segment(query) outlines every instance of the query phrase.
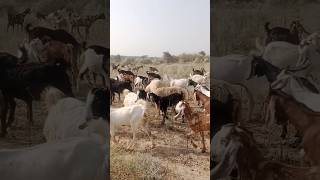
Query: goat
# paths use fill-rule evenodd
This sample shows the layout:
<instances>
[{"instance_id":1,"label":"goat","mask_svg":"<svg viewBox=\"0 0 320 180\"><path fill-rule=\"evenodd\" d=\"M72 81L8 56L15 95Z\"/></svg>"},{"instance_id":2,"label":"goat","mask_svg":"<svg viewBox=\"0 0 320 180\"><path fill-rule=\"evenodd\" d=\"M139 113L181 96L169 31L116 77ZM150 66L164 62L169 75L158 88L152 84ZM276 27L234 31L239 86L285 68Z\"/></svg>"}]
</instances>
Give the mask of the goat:
<instances>
[{"instance_id":1,"label":"goat","mask_svg":"<svg viewBox=\"0 0 320 180\"><path fill-rule=\"evenodd\" d=\"M25 42L23 46L19 48L22 54L27 53L28 58L27 62L37 62L60 63L64 65L70 70L71 74L72 82L76 82L76 76L78 73L78 69L77 62L75 58L73 58L73 46L70 44L65 44L59 41L53 40L51 40L44 44L42 42L39 38L34 38L29 44Z\"/></svg>"},{"instance_id":2,"label":"goat","mask_svg":"<svg viewBox=\"0 0 320 180\"><path fill-rule=\"evenodd\" d=\"M261 153L252 133L244 128L233 124L227 124L215 135L211 143L211 158L215 166L210 173L210 178L214 179L227 178L235 167L238 169L239 176L241 179L252 180L315 180L320 178L320 173L318 167L296 167L272 160L267 160Z\"/></svg>"},{"instance_id":3,"label":"goat","mask_svg":"<svg viewBox=\"0 0 320 180\"><path fill-rule=\"evenodd\" d=\"M146 131L150 139L151 132L147 126L147 124L146 119L142 118L144 117L145 109L146 111L147 102L143 100L138 100L134 105L118 108L111 108L110 111L110 130L111 138L112 136L114 142L116 142L115 133L122 125L130 125L132 130L133 135L133 139L132 144L135 142L136 136L136 132L139 127L143 127Z\"/></svg>"},{"instance_id":4,"label":"goat","mask_svg":"<svg viewBox=\"0 0 320 180\"><path fill-rule=\"evenodd\" d=\"M95 75L95 74L99 74L102 78L103 85L105 86L110 83L108 83L108 78L109 70L107 70L106 65L109 55L110 49L99 46L89 46L81 56L81 59L84 59L84 63L82 65L78 76L80 80L82 80L84 75L89 72L89 71L94 73L94 84L96 80ZM87 81L91 86L92 84L87 77Z\"/></svg>"},{"instance_id":5,"label":"goat","mask_svg":"<svg viewBox=\"0 0 320 180\"><path fill-rule=\"evenodd\" d=\"M145 91L141 89L142 90L138 90L137 93L138 99L141 99L146 100L147 96L147 95L146 91Z\"/></svg>"},{"instance_id":6,"label":"goat","mask_svg":"<svg viewBox=\"0 0 320 180\"><path fill-rule=\"evenodd\" d=\"M124 74L129 75L136 76L130 71L118 69L119 74L123 74L126 75Z\"/></svg>"},{"instance_id":7,"label":"goat","mask_svg":"<svg viewBox=\"0 0 320 180\"><path fill-rule=\"evenodd\" d=\"M66 44L72 44L73 48L73 54L74 52L73 58L77 59L80 55L81 51L82 48L80 43L70 34L64 30L58 29L54 30L47 28L38 26L31 28L32 25L31 24L27 24L25 28L25 30L29 37L29 41L30 40L37 38L44 42L45 40L49 38L49 39L58 41L62 42Z\"/></svg>"},{"instance_id":8,"label":"goat","mask_svg":"<svg viewBox=\"0 0 320 180\"><path fill-rule=\"evenodd\" d=\"M299 21L292 21L289 29L281 27L275 27L271 29L269 28L269 24L271 23L267 22L265 24L265 30L267 34L267 37L265 43L266 45L271 42L276 41L285 41L294 44L298 45L302 39L301 38L303 33L305 33L309 34L303 27L300 23Z\"/></svg>"},{"instance_id":9,"label":"goat","mask_svg":"<svg viewBox=\"0 0 320 180\"><path fill-rule=\"evenodd\" d=\"M207 77L205 76L200 75L196 74L197 75L191 75L190 73L190 79L198 84L205 84L206 82Z\"/></svg>"},{"instance_id":10,"label":"goat","mask_svg":"<svg viewBox=\"0 0 320 180\"><path fill-rule=\"evenodd\" d=\"M208 97L210 97L210 90L206 87L202 85L198 84L195 88L195 90L199 90L200 92Z\"/></svg>"},{"instance_id":11,"label":"goat","mask_svg":"<svg viewBox=\"0 0 320 180\"><path fill-rule=\"evenodd\" d=\"M128 89L124 89L126 90L123 90L123 94L125 97L123 103L124 106L130 106L135 104L135 103L138 99L138 95L136 93L132 92L131 93Z\"/></svg>"},{"instance_id":12,"label":"goat","mask_svg":"<svg viewBox=\"0 0 320 180\"><path fill-rule=\"evenodd\" d=\"M210 131L210 114L208 114L200 112L193 112L187 102L183 101L182 105L184 109L184 115L188 123L188 125L192 131L192 133L187 135L189 137L193 134L195 134L199 132L202 138L202 143L203 147L202 148L202 152L204 152L206 151L204 135L204 132L209 131ZM191 142L196 148L196 144L194 144L191 138Z\"/></svg>"},{"instance_id":13,"label":"goat","mask_svg":"<svg viewBox=\"0 0 320 180\"><path fill-rule=\"evenodd\" d=\"M113 102L114 98L114 93L117 93L119 98L119 101L121 101L121 99L120 95L123 91L125 89L129 89L127 90L132 91L131 83L127 81L121 81L113 80L112 79L110 80L112 99Z\"/></svg>"},{"instance_id":14,"label":"goat","mask_svg":"<svg viewBox=\"0 0 320 180\"><path fill-rule=\"evenodd\" d=\"M163 112L163 118L161 124L164 125L165 121L165 119L168 119L167 114L167 108L173 106L174 106L180 101L184 99L183 93L182 92L180 93L175 93L165 96L159 96L153 93L148 93L148 100L149 98L152 102L156 103L159 108L160 111Z\"/></svg>"},{"instance_id":15,"label":"goat","mask_svg":"<svg viewBox=\"0 0 320 180\"><path fill-rule=\"evenodd\" d=\"M201 70L195 70L193 67L192 69L193 75L197 75L196 74L200 75L204 75L205 71L204 68L201 68Z\"/></svg>"},{"instance_id":16,"label":"goat","mask_svg":"<svg viewBox=\"0 0 320 180\"><path fill-rule=\"evenodd\" d=\"M85 29L85 39L88 39L91 26L93 25L93 23L100 19L103 20L106 18L104 14L102 13L97 15L91 16L87 16L86 18L72 19L70 23L71 23L71 32L73 32L76 27L77 31L81 38L80 27L84 27Z\"/></svg>"},{"instance_id":17,"label":"goat","mask_svg":"<svg viewBox=\"0 0 320 180\"><path fill-rule=\"evenodd\" d=\"M26 9L22 12L15 15L12 14L8 12L8 16L7 31L7 33L9 29L11 25L12 27L14 32L14 28L16 24L21 27L21 31L23 28L24 20L26 16L27 15L31 13L31 9L29 8Z\"/></svg>"},{"instance_id":18,"label":"goat","mask_svg":"<svg viewBox=\"0 0 320 180\"><path fill-rule=\"evenodd\" d=\"M156 78L161 80L161 76L158 74L152 72L146 71L147 75L150 81L151 80L156 79Z\"/></svg>"},{"instance_id":19,"label":"goat","mask_svg":"<svg viewBox=\"0 0 320 180\"><path fill-rule=\"evenodd\" d=\"M82 136L86 136L93 133L97 133L101 135L104 139L106 138L105 125L107 121L108 109L109 93L108 89L98 88L92 88L88 93L86 103L70 97L64 98L57 97L54 100L50 95L46 95L46 100L49 113L46 119L43 131L45 137L47 142L56 141L72 137ZM91 123L99 125L100 123L100 127L85 128ZM103 124L101 127L101 123Z\"/></svg>"},{"instance_id":20,"label":"goat","mask_svg":"<svg viewBox=\"0 0 320 180\"><path fill-rule=\"evenodd\" d=\"M134 86L136 87L145 88L149 83L149 79L147 77L141 76L137 76L134 80Z\"/></svg>"},{"instance_id":21,"label":"goat","mask_svg":"<svg viewBox=\"0 0 320 180\"><path fill-rule=\"evenodd\" d=\"M51 180L61 179L76 180L83 180L92 179L101 180L105 179L106 175L104 158L107 152L105 145L98 143L96 139L85 137L76 137L62 140L63 141L46 143L27 148L17 149L1 149L0 152L1 159L0 164L0 171L2 179L18 180L22 180L26 178L36 180L40 180L44 179Z\"/></svg>"},{"instance_id":22,"label":"goat","mask_svg":"<svg viewBox=\"0 0 320 180\"><path fill-rule=\"evenodd\" d=\"M153 67L149 67L149 70L152 72L157 72L158 74L159 70L157 68Z\"/></svg>"},{"instance_id":23,"label":"goat","mask_svg":"<svg viewBox=\"0 0 320 180\"><path fill-rule=\"evenodd\" d=\"M152 92L157 95L163 97L163 96L167 96L174 93L182 93L183 97L183 99L188 99L188 92L185 88L175 87L160 87L158 88L153 91Z\"/></svg>"},{"instance_id":24,"label":"goat","mask_svg":"<svg viewBox=\"0 0 320 180\"><path fill-rule=\"evenodd\" d=\"M189 79L172 79L170 82L170 86L172 87L174 86L183 88L187 88L189 84Z\"/></svg>"},{"instance_id":25,"label":"goat","mask_svg":"<svg viewBox=\"0 0 320 180\"><path fill-rule=\"evenodd\" d=\"M141 66L137 66L132 69L134 71L137 73L139 72L139 70L143 68L142 64Z\"/></svg>"},{"instance_id":26,"label":"goat","mask_svg":"<svg viewBox=\"0 0 320 180\"><path fill-rule=\"evenodd\" d=\"M287 125L288 121L296 128L298 134L303 136L304 140L305 135L312 127L319 126L320 114L319 112L316 112L307 107L306 105L296 101L292 96L286 94L279 90L272 90L270 93L270 97L274 106L274 110L270 116L275 117L278 124L283 124ZM320 159L313 159L311 154L311 161L318 163L312 163L319 165ZM286 126L283 126L283 130L282 137L285 137L287 130ZM310 141L308 138L304 141ZM312 130L308 134L313 133ZM309 156L306 152L307 158ZM308 148L310 147L305 147Z\"/></svg>"},{"instance_id":27,"label":"goat","mask_svg":"<svg viewBox=\"0 0 320 180\"><path fill-rule=\"evenodd\" d=\"M174 120L176 120L180 115L182 118L182 123L186 122L185 121L184 116L184 111L185 107L183 105L182 107L183 101L180 101L176 104L175 109L176 115L174 116Z\"/></svg>"},{"instance_id":28,"label":"goat","mask_svg":"<svg viewBox=\"0 0 320 180\"><path fill-rule=\"evenodd\" d=\"M207 112L205 113L210 114L210 97L208 97L201 92L197 90L194 90L194 96L196 101L198 101L198 104L199 106L201 101L204 109L204 112Z\"/></svg>"},{"instance_id":29,"label":"goat","mask_svg":"<svg viewBox=\"0 0 320 180\"><path fill-rule=\"evenodd\" d=\"M121 65L120 64L116 65L112 63L112 69L113 71L119 69L117 68Z\"/></svg>"},{"instance_id":30,"label":"goat","mask_svg":"<svg viewBox=\"0 0 320 180\"><path fill-rule=\"evenodd\" d=\"M36 64L16 65L13 67L2 67L0 79L3 83L0 87L5 97L5 106L4 111L1 115L1 119L2 129L1 135L5 136L7 131L6 130L12 123L14 120L14 115L16 104L14 98L18 98L26 102L27 106L27 116L29 121L33 124L32 111L32 100L40 100L40 95L46 86L52 86L57 88L63 92L68 96L74 96L71 88L71 84L67 75L64 67L59 64L47 64ZM6 123L6 119L8 110L10 104L10 109L8 123Z\"/></svg>"}]
</instances>

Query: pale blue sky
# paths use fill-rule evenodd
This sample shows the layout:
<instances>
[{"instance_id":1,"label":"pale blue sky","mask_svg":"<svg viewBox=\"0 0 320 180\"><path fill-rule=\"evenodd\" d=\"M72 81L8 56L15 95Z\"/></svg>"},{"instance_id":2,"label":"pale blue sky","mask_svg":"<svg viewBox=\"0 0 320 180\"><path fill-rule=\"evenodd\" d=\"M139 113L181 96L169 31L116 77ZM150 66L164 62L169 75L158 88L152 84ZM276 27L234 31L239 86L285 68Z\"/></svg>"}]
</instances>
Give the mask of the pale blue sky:
<instances>
[{"instance_id":1,"label":"pale blue sky","mask_svg":"<svg viewBox=\"0 0 320 180\"><path fill-rule=\"evenodd\" d=\"M111 54L114 55L118 54L123 55L139 56L143 55L156 56L162 56L162 52L168 51L172 54L191 53L196 53L203 50L209 55L210 45L210 0L110 0L110 40Z\"/></svg>"}]
</instances>

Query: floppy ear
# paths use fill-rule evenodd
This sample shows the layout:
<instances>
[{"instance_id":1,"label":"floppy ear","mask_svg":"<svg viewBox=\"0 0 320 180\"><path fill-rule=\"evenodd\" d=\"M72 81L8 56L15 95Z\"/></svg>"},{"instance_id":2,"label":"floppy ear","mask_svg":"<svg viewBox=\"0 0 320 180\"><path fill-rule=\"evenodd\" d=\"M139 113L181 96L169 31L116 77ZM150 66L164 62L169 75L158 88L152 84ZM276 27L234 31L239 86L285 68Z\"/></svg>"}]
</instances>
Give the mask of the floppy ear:
<instances>
[{"instance_id":1,"label":"floppy ear","mask_svg":"<svg viewBox=\"0 0 320 180\"><path fill-rule=\"evenodd\" d=\"M237 163L237 157L242 146L242 144L238 142L233 142L233 140L231 140L222 157L221 162L214 167L215 168L211 170L210 174L210 178L213 179L227 178L230 174L232 170L236 167Z\"/></svg>"}]
</instances>

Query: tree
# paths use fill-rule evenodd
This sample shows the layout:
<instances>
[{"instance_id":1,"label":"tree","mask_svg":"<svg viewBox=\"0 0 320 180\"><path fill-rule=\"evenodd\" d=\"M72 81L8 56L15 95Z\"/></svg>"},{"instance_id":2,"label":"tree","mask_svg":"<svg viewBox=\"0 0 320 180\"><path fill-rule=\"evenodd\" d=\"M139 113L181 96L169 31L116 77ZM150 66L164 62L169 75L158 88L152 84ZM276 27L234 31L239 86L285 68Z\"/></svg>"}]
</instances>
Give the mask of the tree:
<instances>
[{"instance_id":1,"label":"tree","mask_svg":"<svg viewBox=\"0 0 320 180\"><path fill-rule=\"evenodd\" d=\"M178 59L170 54L170 53L166 51L167 52L163 52L163 56L162 57L165 63L173 63L177 62Z\"/></svg>"}]
</instances>

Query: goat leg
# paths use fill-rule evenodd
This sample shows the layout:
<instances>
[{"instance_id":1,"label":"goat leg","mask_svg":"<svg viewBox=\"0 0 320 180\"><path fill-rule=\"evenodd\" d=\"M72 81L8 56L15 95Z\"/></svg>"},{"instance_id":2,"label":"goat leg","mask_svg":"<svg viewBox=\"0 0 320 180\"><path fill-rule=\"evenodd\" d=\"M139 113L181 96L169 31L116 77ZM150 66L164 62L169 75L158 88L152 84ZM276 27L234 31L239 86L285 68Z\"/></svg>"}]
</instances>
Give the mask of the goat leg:
<instances>
[{"instance_id":1,"label":"goat leg","mask_svg":"<svg viewBox=\"0 0 320 180\"><path fill-rule=\"evenodd\" d=\"M3 137L7 134L7 127L6 120L8 109L8 102L6 98L5 98L4 102L4 106L1 113L2 113L1 116L1 128L2 130L0 136Z\"/></svg>"},{"instance_id":2,"label":"goat leg","mask_svg":"<svg viewBox=\"0 0 320 180\"><path fill-rule=\"evenodd\" d=\"M27 102L28 109L27 112L29 121L32 126L34 124L33 119L32 113L33 115L32 110L32 101L28 101L30 102Z\"/></svg>"},{"instance_id":3,"label":"goat leg","mask_svg":"<svg viewBox=\"0 0 320 180\"><path fill-rule=\"evenodd\" d=\"M281 137L283 139L286 137L287 133L287 124L283 124L282 126L282 130Z\"/></svg>"},{"instance_id":4,"label":"goat leg","mask_svg":"<svg viewBox=\"0 0 320 180\"><path fill-rule=\"evenodd\" d=\"M16 103L14 99L12 98L10 98L9 101L9 107L10 105L9 112L9 117L7 127L11 127L12 124L15 118L15 113Z\"/></svg>"},{"instance_id":5,"label":"goat leg","mask_svg":"<svg viewBox=\"0 0 320 180\"><path fill-rule=\"evenodd\" d=\"M200 132L200 134L202 138L202 145L203 143L202 153L206 152L205 141L204 136L204 132L202 132L204 131Z\"/></svg>"}]
</instances>

